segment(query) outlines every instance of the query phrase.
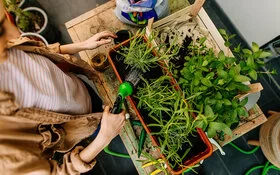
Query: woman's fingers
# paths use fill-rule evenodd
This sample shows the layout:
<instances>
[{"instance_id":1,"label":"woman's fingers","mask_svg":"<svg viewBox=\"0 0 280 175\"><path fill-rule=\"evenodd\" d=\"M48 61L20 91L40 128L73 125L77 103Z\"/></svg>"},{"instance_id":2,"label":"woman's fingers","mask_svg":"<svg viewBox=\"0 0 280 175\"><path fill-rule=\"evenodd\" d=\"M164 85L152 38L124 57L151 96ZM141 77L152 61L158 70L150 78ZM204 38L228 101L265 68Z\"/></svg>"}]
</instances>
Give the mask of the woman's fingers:
<instances>
[{"instance_id":1,"label":"woman's fingers","mask_svg":"<svg viewBox=\"0 0 280 175\"><path fill-rule=\"evenodd\" d=\"M111 32L107 31L104 31L97 34L97 40L99 40L103 38L109 38L107 37L117 38L117 36Z\"/></svg>"},{"instance_id":2,"label":"woman's fingers","mask_svg":"<svg viewBox=\"0 0 280 175\"><path fill-rule=\"evenodd\" d=\"M99 41L96 42L97 46L98 47L105 44L109 44L112 40L111 39L108 39Z\"/></svg>"}]
</instances>

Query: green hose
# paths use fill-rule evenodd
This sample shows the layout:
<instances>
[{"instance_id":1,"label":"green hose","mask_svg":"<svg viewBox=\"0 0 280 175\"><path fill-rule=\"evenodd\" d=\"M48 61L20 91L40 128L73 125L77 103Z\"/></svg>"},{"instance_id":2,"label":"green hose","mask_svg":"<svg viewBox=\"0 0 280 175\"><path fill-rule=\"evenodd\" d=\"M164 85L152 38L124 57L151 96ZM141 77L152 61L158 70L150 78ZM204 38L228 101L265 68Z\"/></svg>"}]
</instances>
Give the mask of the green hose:
<instances>
[{"instance_id":1,"label":"green hose","mask_svg":"<svg viewBox=\"0 0 280 175\"><path fill-rule=\"evenodd\" d=\"M127 154L117 153L109 150L108 146L107 145L104 149L104 153L105 152L111 155L124 158L129 158L131 157Z\"/></svg>"},{"instance_id":2,"label":"green hose","mask_svg":"<svg viewBox=\"0 0 280 175\"><path fill-rule=\"evenodd\" d=\"M255 153L259 148L259 146L258 146L253 149L249 151L247 151L243 150L234 144L230 142L230 143L228 144L232 146L240 152L244 154L249 154L247 155Z\"/></svg>"},{"instance_id":3,"label":"green hose","mask_svg":"<svg viewBox=\"0 0 280 175\"><path fill-rule=\"evenodd\" d=\"M248 170L245 174L246 175L248 175L252 172L257 169L263 168L266 166L262 165L258 165L260 166L255 166Z\"/></svg>"},{"instance_id":4,"label":"green hose","mask_svg":"<svg viewBox=\"0 0 280 175\"><path fill-rule=\"evenodd\" d=\"M259 169L263 168L262 175L266 175L270 169L272 169L280 171L280 168L277 167L273 165L269 165L270 163L268 160L267 163L264 165L255 166L249 169L245 174L246 175L250 175L250 173L258 169ZM234 144L233 143L229 143L229 145L230 145L236 149L240 152L244 154L248 154L247 155L255 153L259 148L259 146L258 146L253 149L249 151L247 151L243 150Z\"/></svg>"}]
</instances>

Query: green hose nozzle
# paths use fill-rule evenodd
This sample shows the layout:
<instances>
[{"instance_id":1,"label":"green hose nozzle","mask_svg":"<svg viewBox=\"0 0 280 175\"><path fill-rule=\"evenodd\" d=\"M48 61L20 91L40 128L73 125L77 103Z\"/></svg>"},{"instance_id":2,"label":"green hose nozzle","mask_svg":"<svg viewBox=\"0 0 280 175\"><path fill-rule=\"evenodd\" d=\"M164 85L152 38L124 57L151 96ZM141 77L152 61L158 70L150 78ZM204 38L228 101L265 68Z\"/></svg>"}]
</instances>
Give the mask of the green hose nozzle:
<instances>
[{"instance_id":1,"label":"green hose nozzle","mask_svg":"<svg viewBox=\"0 0 280 175\"><path fill-rule=\"evenodd\" d=\"M118 94L112 110L111 113L115 114L120 113L121 109L121 107L125 98L133 93L133 85L129 82L124 82L120 85Z\"/></svg>"}]
</instances>

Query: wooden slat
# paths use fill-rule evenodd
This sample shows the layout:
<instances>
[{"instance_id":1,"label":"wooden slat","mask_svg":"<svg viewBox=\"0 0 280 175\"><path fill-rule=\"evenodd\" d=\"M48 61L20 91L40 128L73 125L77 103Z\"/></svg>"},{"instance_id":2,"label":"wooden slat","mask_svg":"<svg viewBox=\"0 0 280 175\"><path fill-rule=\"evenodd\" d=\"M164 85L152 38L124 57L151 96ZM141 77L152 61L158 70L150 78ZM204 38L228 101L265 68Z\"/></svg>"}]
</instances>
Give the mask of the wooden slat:
<instances>
[{"instance_id":1,"label":"wooden slat","mask_svg":"<svg viewBox=\"0 0 280 175\"><path fill-rule=\"evenodd\" d=\"M198 16L205 27L207 28L211 35L214 39L218 46L219 46L220 50L223 50L225 54L229 56L233 56L233 55L230 49L229 49L225 46L224 45L224 40L220 34L216 27L212 21L209 17L203 7L199 12Z\"/></svg>"},{"instance_id":2,"label":"wooden slat","mask_svg":"<svg viewBox=\"0 0 280 175\"><path fill-rule=\"evenodd\" d=\"M134 32L138 29L124 24L116 18L114 13L115 1L110 1L66 23L66 26L73 42L80 42L87 39L96 33L106 30L114 32L121 29L128 29ZM143 158L138 159L137 155L138 143L137 137L140 133L141 128L133 127L127 122L120 135L121 138L139 174L150 174L155 169L153 166L145 168L146 169L141 168L142 163L136 160L142 160ZM100 95L103 99L104 103L111 106L114 100L115 100L119 85L115 75L111 67L110 67L103 72L98 72L96 77L93 81L97 88ZM262 113L257 105L254 110L250 112L250 116L247 120L251 122L245 121L235 130L233 138L229 138L224 142L220 142L223 145L237 138L266 121L265 117ZM224 50L224 53L233 54L225 48L223 39L210 19L203 8L199 13L198 20L199 18L199 23L209 30L210 36L215 42L218 48ZM94 57L96 53L107 53L109 48L101 47L91 51L85 51L79 53L82 59L88 62ZM158 26L177 16L186 12L186 8L170 16L158 23L154 23ZM129 108L128 110L132 119L137 119L135 114L128 104ZM151 141L147 138L145 150L151 148ZM149 150L149 153L155 157L159 157L158 152L156 151Z\"/></svg>"},{"instance_id":3,"label":"wooden slat","mask_svg":"<svg viewBox=\"0 0 280 175\"><path fill-rule=\"evenodd\" d=\"M245 120L247 121L241 121L239 125L236 129L233 130L233 135L232 137L228 136L226 136L225 141L218 141L221 146L223 146L228 143L238 138L253 129L262 124L267 120L265 116L257 105L255 105L254 109L250 110L249 113L250 116ZM218 49L216 52L223 50L225 54L229 56L233 56L233 55L230 49L225 46L224 45L224 40L218 31L216 27L207 14L203 8L199 11L198 20L199 25L205 28L209 31L210 35L208 37L214 41L216 43L214 43ZM154 22L153 28L157 29L164 25L169 23L171 20L171 22L182 15L186 15L190 9L191 8L185 8L181 10L176 14L171 15L155 23ZM259 84L249 85L252 87L252 91L257 92L261 90L262 90L262 85L258 83ZM214 145L213 144L214 150L218 149ZM148 30L148 34L152 31Z\"/></svg>"},{"instance_id":4,"label":"wooden slat","mask_svg":"<svg viewBox=\"0 0 280 175\"><path fill-rule=\"evenodd\" d=\"M113 11L115 7L115 2L111 1L80 16L66 23L68 30L73 42L80 42L85 40L89 38L96 33L107 30L114 32L121 29L129 29L134 33L137 29L137 28L125 25L116 18ZM97 72L97 76L95 80L93 80L97 88L98 92L102 98L104 104L108 105L112 105L115 99L118 90L119 84L113 71L111 67L110 67L103 72ZM141 168L142 163L136 160L140 159L137 157L138 141L130 122L126 122L125 126L120 134L120 136L125 146L128 151L135 166L139 174L149 174L152 167L145 170ZM110 45L105 47L100 47L97 49L89 51L84 51L79 53L80 57L84 60L88 62L98 53L103 53L107 55ZM131 119L135 119L135 113L130 109L127 110L130 111Z\"/></svg>"},{"instance_id":5,"label":"wooden slat","mask_svg":"<svg viewBox=\"0 0 280 175\"><path fill-rule=\"evenodd\" d=\"M116 4L115 6L115 1L110 1L98 7L79 16L78 17L71 20L65 23L67 29L68 28L72 27L88 19L89 18L98 14L112 8L115 8Z\"/></svg>"},{"instance_id":6,"label":"wooden slat","mask_svg":"<svg viewBox=\"0 0 280 175\"><path fill-rule=\"evenodd\" d=\"M248 132L259 126L267 121L267 119L266 117L261 110L258 105L255 105L249 112L249 117L242 121L237 128L233 130L233 134L232 137L228 136L228 135L226 136L224 141L218 141L221 146L223 146L236 139ZM213 145L214 150L216 151L217 149L218 148ZM216 140L218 140L217 138Z\"/></svg>"}]
</instances>

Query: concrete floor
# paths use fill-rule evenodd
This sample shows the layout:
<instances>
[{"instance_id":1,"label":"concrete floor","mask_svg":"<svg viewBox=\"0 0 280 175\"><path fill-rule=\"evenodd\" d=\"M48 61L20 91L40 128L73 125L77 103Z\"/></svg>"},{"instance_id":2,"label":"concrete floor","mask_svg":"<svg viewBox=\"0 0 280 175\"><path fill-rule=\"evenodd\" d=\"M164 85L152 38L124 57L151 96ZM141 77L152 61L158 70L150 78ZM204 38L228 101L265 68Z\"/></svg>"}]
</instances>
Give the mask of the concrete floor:
<instances>
[{"instance_id":1,"label":"concrete floor","mask_svg":"<svg viewBox=\"0 0 280 175\"><path fill-rule=\"evenodd\" d=\"M106 0L38 0L38 1L46 11L48 13L49 19L53 24L61 33L61 37L60 42L65 44L66 43L72 43L72 41L68 33L64 24L72 19L77 17L82 14L108 1Z\"/></svg>"},{"instance_id":2,"label":"concrete floor","mask_svg":"<svg viewBox=\"0 0 280 175\"><path fill-rule=\"evenodd\" d=\"M240 175L245 173L251 167L257 165L262 165L267 162L260 149L255 154L247 155L241 153L229 145L223 147L223 148L227 155L222 157L217 151L209 158L204 161L203 165L198 168L197 171L199 175ZM61 33L61 38L57 39L62 43L73 43L66 30L64 23L108 1L105 0L46 0L38 0L39 2L47 12L50 20L53 24ZM96 159L100 162L94 170L87 174L96 174L100 175L111 174L130 175L137 174L131 161L120 158L114 158L103 153ZM204 6L208 14L217 27L218 28L225 28L230 33L238 33L228 20L226 17L216 4L214 0L207 0ZM270 83L262 77L259 81L261 81L265 87L266 92L263 92L262 97L270 96L271 98L267 101L260 100L259 104L265 113L266 113L270 106L276 110L280 105L280 100L276 98L277 94L280 94L280 93L271 88ZM233 142L237 144L237 145L246 150L254 148L246 144L248 139L258 139L259 128L257 128ZM119 138L116 139L116 144L113 144L117 150L125 151ZM241 37L237 37L234 43L241 43L246 46ZM270 175L280 175L280 173L275 171L270 171ZM261 173L261 171L254 171L252 174L256 175ZM195 173L187 173L191 175Z\"/></svg>"}]
</instances>

